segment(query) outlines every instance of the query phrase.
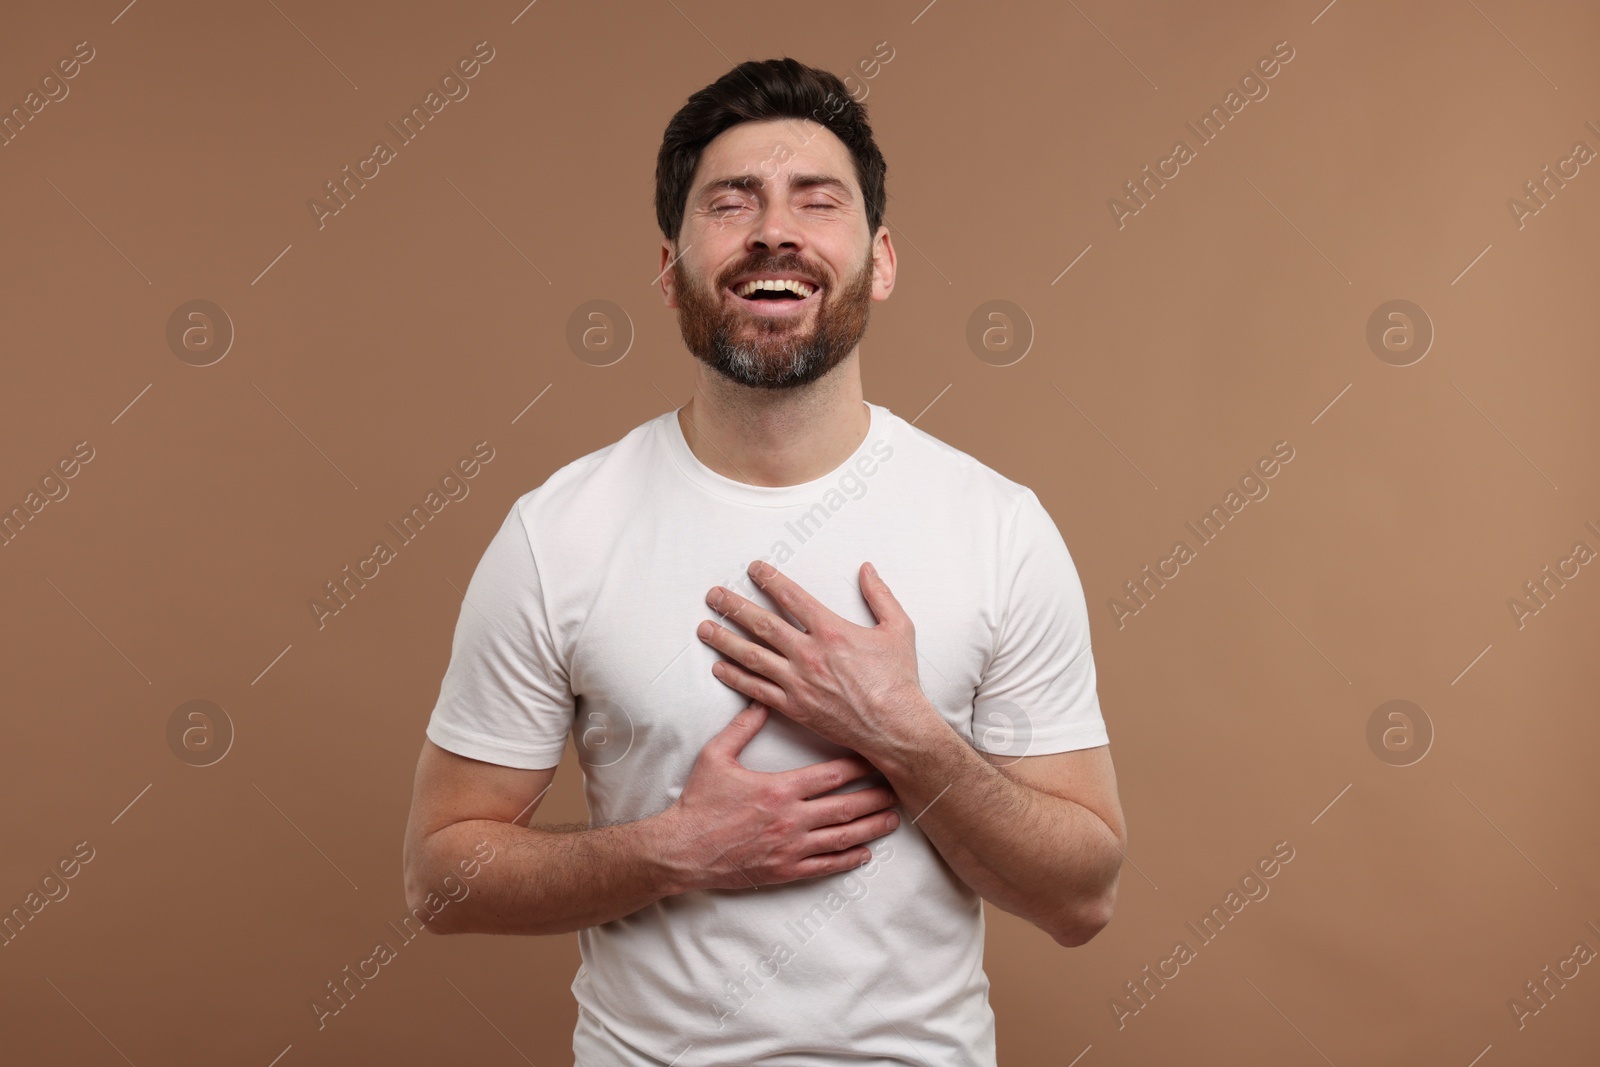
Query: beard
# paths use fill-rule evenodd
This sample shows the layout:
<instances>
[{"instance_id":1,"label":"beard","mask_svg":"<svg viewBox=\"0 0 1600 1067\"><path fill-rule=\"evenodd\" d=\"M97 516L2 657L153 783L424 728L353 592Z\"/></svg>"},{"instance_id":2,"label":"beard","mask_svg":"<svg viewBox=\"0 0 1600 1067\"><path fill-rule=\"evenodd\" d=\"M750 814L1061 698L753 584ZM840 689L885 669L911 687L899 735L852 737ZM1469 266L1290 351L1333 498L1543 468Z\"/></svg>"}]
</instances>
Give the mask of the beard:
<instances>
[{"instance_id":1,"label":"beard","mask_svg":"<svg viewBox=\"0 0 1600 1067\"><path fill-rule=\"evenodd\" d=\"M727 294L726 283L708 290L684 269L682 258L674 262L673 271L679 302L679 326L685 345L694 356L728 380L750 387L773 390L803 386L827 374L855 349L867 327L872 279L872 261L869 253L859 272L838 289L826 288L814 297L820 301L815 311L792 317L771 318L741 309L742 300ZM794 255L745 261L726 273L726 279L753 272L796 272L821 281L817 274Z\"/></svg>"}]
</instances>

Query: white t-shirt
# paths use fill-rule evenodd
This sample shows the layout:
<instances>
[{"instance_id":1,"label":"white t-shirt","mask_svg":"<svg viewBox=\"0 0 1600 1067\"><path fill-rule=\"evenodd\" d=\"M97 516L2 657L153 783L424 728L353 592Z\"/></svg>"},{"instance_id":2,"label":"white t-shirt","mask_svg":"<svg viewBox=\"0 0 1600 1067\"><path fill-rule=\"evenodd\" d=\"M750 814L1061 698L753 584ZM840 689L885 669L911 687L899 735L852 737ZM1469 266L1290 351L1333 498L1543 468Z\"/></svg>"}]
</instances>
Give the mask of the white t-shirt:
<instances>
[{"instance_id":1,"label":"white t-shirt","mask_svg":"<svg viewBox=\"0 0 1600 1067\"><path fill-rule=\"evenodd\" d=\"M614 443L568 464L516 501L471 578L427 736L440 747L471 758L519 768L555 767L573 735L592 825L635 820L663 811L679 795L699 751L749 700L710 673L720 654L695 636L700 621L719 618L703 597L717 583L777 612L744 568L765 558L841 617L860 625L876 624L856 578L862 561L873 563L915 624L920 684L950 725L979 749L1021 757L1105 745L1084 595L1067 547L1035 493L870 402L870 432L850 459L816 481L781 488L750 485L713 472L689 450L674 410L652 419ZM897 830L871 843L874 861L856 871L778 885L676 894L621 919L580 930L581 965L571 987L581 1009L574 1042L579 1067L754 1064L794 1067L831 1063L993 1067L994 1021L983 967L984 923L980 896L956 875L905 812ZM774 711L740 758L751 770L784 771L848 753ZM878 774L843 788L882 783Z\"/></svg>"}]
</instances>

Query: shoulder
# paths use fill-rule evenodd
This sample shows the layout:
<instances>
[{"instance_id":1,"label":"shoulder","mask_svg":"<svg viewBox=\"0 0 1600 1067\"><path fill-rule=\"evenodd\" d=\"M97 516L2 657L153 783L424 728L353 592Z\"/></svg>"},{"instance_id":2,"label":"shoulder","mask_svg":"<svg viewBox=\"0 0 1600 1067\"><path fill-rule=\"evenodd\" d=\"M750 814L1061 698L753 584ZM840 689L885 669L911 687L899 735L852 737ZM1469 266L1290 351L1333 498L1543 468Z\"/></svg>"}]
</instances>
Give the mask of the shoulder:
<instances>
[{"instance_id":1,"label":"shoulder","mask_svg":"<svg viewBox=\"0 0 1600 1067\"><path fill-rule=\"evenodd\" d=\"M980 509L1008 521L1024 508L1043 509L1033 489L1006 476L973 455L919 428L909 421L891 413L890 442L913 476L941 486L952 501L969 514Z\"/></svg>"},{"instance_id":2,"label":"shoulder","mask_svg":"<svg viewBox=\"0 0 1600 1067\"><path fill-rule=\"evenodd\" d=\"M658 425L670 412L639 424L618 440L583 455L556 469L540 485L516 498L513 508L532 537L536 529L547 534L574 524L581 530L592 519L610 514L614 519L620 501L636 499L642 481L648 479Z\"/></svg>"}]
</instances>

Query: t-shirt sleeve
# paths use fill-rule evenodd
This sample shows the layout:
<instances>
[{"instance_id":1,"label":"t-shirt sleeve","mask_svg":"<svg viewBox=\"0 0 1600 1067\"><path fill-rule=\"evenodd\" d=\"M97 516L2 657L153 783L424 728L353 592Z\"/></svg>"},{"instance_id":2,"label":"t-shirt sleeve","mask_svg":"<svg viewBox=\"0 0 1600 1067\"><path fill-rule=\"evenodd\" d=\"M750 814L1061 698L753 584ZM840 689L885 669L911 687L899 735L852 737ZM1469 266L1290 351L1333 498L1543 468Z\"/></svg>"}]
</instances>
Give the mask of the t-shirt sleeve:
<instances>
[{"instance_id":1,"label":"t-shirt sleeve","mask_svg":"<svg viewBox=\"0 0 1600 1067\"><path fill-rule=\"evenodd\" d=\"M441 748L471 758L526 770L558 766L573 719L574 704L558 640L550 631L538 566L517 502L483 554L470 581L455 626L451 656L425 735Z\"/></svg>"},{"instance_id":2,"label":"t-shirt sleeve","mask_svg":"<svg viewBox=\"0 0 1600 1067\"><path fill-rule=\"evenodd\" d=\"M1109 739L1099 705L1086 602L1079 575L1055 523L1032 490L1027 490L1002 541L999 586L1002 597L1002 621L995 651L975 691L972 743L982 751L1019 757L1061 752L1106 745Z\"/></svg>"}]
</instances>

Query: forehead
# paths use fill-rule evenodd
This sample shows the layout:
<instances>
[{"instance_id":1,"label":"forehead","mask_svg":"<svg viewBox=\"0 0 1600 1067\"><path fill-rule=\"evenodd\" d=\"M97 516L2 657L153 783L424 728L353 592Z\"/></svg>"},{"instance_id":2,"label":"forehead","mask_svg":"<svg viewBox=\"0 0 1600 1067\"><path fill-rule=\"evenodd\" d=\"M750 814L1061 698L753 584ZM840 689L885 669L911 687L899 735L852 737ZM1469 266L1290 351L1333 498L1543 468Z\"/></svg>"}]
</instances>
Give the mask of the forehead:
<instances>
[{"instance_id":1,"label":"forehead","mask_svg":"<svg viewBox=\"0 0 1600 1067\"><path fill-rule=\"evenodd\" d=\"M724 178L751 174L782 184L789 173L800 172L826 174L838 178L856 189L853 163L848 149L841 140L823 125L810 119L794 118L743 122L722 132L703 149L695 174L692 188L697 190L707 182Z\"/></svg>"}]
</instances>

